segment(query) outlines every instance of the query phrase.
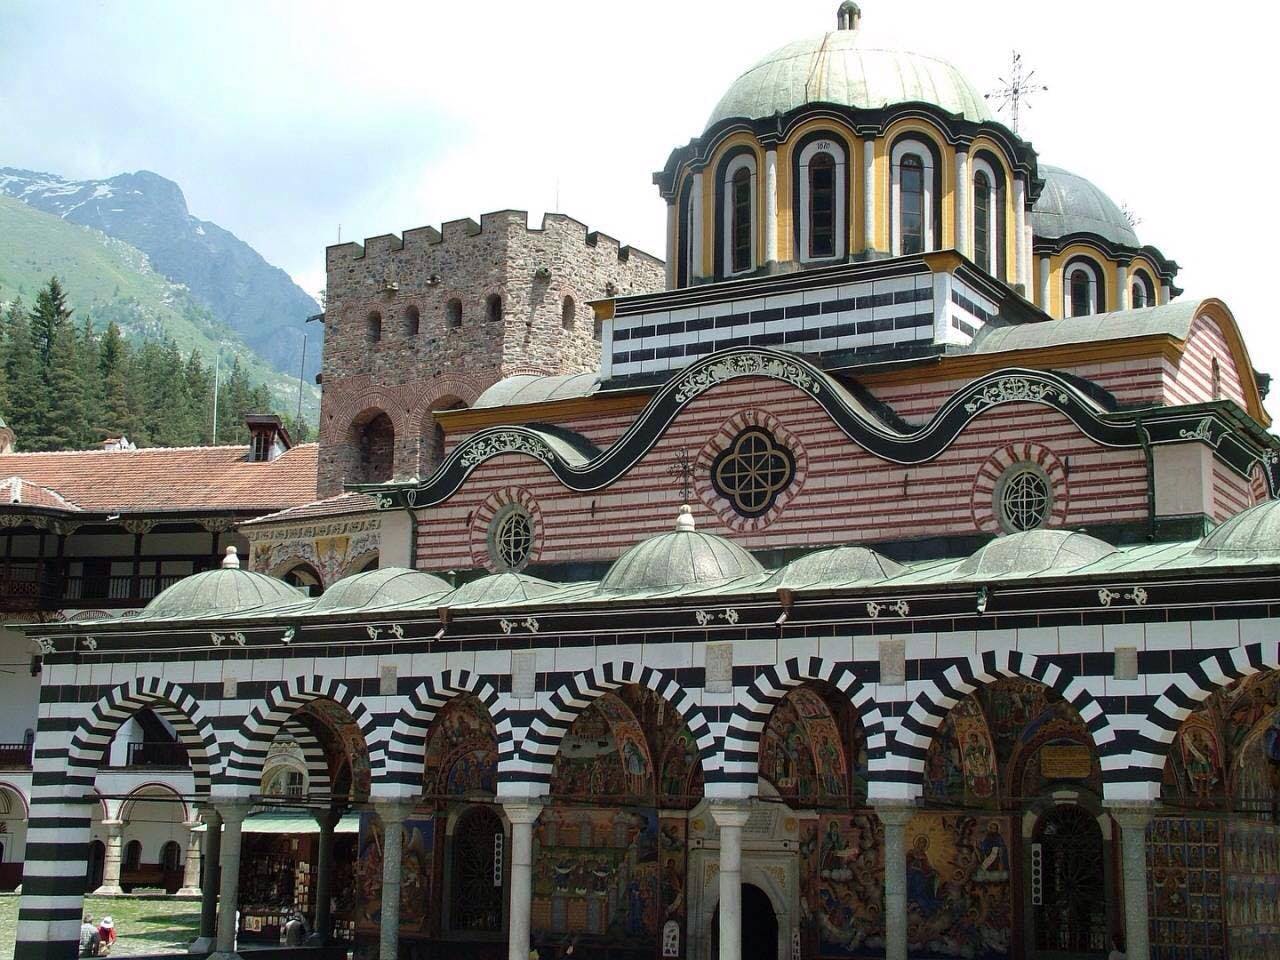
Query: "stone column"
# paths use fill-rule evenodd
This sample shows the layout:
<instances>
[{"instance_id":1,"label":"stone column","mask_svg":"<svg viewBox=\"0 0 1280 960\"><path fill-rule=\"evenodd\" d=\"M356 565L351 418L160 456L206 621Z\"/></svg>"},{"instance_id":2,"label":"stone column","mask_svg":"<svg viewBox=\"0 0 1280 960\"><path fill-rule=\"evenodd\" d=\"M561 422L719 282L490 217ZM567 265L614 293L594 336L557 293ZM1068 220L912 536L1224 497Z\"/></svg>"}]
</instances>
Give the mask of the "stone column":
<instances>
[{"instance_id":1,"label":"stone column","mask_svg":"<svg viewBox=\"0 0 1280 960\"><path fill-rule=\"evenodd\" d=\"M776 263L778 259L778 208L777 185L777 149L771 146L765 153L764 202L764 263Z\"/></svg>"},{"instance_id":2,"label":"stone column","mask_svg":"<svg viewBox=\"0 0 1280 960\"><path fill-rule=\"evenodd\" d=\"M219 873L222 818L214 807L208 806L203 812L206 828L204 841L201 914L198 938L189 946L192 953L207 953L212 951L216 934L217 900L219 885Z\"/></svg>"},{"instance_id":3,"label":"stone column","mask_svg":"<svg viewBox=\"0 0 1280 960\"><path fill-rule=\"evenodd\" d=\"M862 247L864 254L875 249L875 213L874 138L863 139L863 206Z\"/></svg>"},{"instance_id":4,"label":"stone column","mask_svg":"<svg viewBox=\"0 0 1280 960\"><path fill-rule=\"evenodd\" d=\"M1160 306L1170 302L1171 294L1171 286L1167 283L1162 283L1159 288L1158 293L1158 302Z\"/></svg>"},{"instance_id":5,"label":"stone column","mask_svg":"<svg viewBox=\"0 0 1280 960\"><path fill-rule=\"evenodd\" d=\"M202 821L198 818L184 824L189 831L186 857L182 887L177 892L176 896L192 897L201 896L201 867L200 834L195 831Z\"/></svg>"},{"instance_id":6,"label":"stone column","mask_svg":"<svg viewBox=\"0 0 1280 960\"><path fill-rule=\"evenodd\" d=\"M720 837L719 864L719 960L742 960L741 876L742 829L749 817L750 809L747 803L716 802L711 805L710 812L719 829Z\"/></svg>"},{"instance_id":7,"label":"stone column","mask_svg":"<svg viewBox=\"0 0 1280 960\"><path fill-rule=\"evenodd\" d=\"M1131 308L1129 285L1127 281L1127 266L1122 264L1116 266L1116 283L1117 295L1116 304L1109 309L1126 310Z\"/></svg>"},{"instance_id":8,"label":"stone column","mask_svg":"<svg viewBox=\"0 0 1280 960\"><path fill-rule=\"evenodd\" d=\"M970 190L969 155L967 151L955 153L955 172L956 180L954 194L954 247L965 256L972 259L974 251L970 226ZM989 264L980 264L985 271Z\"/></svg>"},{"instance_id":9,"label":"stone column","mask_svg":"<svg viewBox=\"0 0 1280 960\"><path fill-rule=\"evenodd\" d=\"M678 229L679 219L676 198L673 198L667 202L667 224L665 278L666 290L675 289L677 273L677 261L679 246Z\"/></svg>"},{"instance_id":10,"label":"stone column","mask_svg":"<svg viewBox=\"0 0 1280 960\"><path fill-rule=\"evenodd\" d=\"M534 799L503 800L503 809L512 828L510 898L508 917L509 960L528 960L530 948L531 924L532 857L532 836L533 826L542 810L542 804Z\"/></svg>"},{"instance_id":11,"label":"stone column","mask_svg":"<svg viewBox=\"0 0 1280 960\"><path fill-rule=\"evenodd\" d=\"M1146 960L1150 959L1146 853L1146 830L1154 814L1153 806L1140 804L1124 806L1109 807L1110 814L1121 830L1121 870L1123 880L1126 948L1125 953L1126 960Z\"/></svg>"},{"instance_id":12,"label":"stone column","mask_svg":"<svg viewBox=\"0 0 1280 960\"><path fill-rule=\"evenodd\" d=\"M907 960L906 848L905 843L905 828L915 813L915 808L905 805L876 805L875 810L884 827L885 874L884 872L886 960Z\"/></svg>"},{"instance_id":13,"label":"stone column","mask_svg":"<svg viewBox=\"0 0 1280 960\"><path fill-rule=\"evenodd\" d=\"M379 951L379 960L398 960L402 872L403 836L403 822L413 812L412 802L396 801L376 803L376 810L383 827L383 870Z\"/></svg>"},{"instance_id":14,"label":"stone column","mask_svg":"<svg viewBox=\"0 0 1280 960\"><path fill-rule=\"evenodd\" d=\"M1016 271L1015 282L1023 285L1024 297L1029 291L1029 269L1031 254L1028 248L1027 237L1026 184L1021 176L1014 178L1015 231L1015 261Z\"/></svg>"},{"instance_id":15,"label":"stone column","mask_svg":"<svg viewBox=\"0 0 1280 960\"><path fill-rule=\"evenodd\" d=\"M320 946L329 944L332 933L332 921L331 917L334 831L341 814L337 811L331 810L311 811L319 827L317 847L317 872L315 890L316 900L311 934L307 945Z\"/></svg>"},{"instance_id":16,"label":"stone column","mask_svg":"<svg viewBox=\"0 0 1280 960\"><path fill-rule=\"evenodd\" d=\"M704 171L697 171L692 174L693 180L690 196L690 211L689 222L690 240L689 244L690 258L689 280L691 284L704 275L703 253L704 247L703 192Z\"/></svg>"},{"instance_id":17,"label":"stone column","mask_svg":"<svg viewBox=\"0 0 1280 960\"><path fill-rule=\"evenodd\" d=\"M1047 313L1052 313L1050 302L1051 259L1044 255L1039 262L1039 275L1040 301L1039 306Z\"/></svg>"},{"instance_id":18,"label":"stone column","mask_svg":"<svg viewBox=\"0 0 1280 960\"><path fill-rule=\"evenodd\" d=\"M238 890L243 822L250 809L248 801L225 801L217 804L217 811L223 823L223 835L221 840L219 906L215 950L209 960L236 960L235 943L237 934Z\"/></svg>"},{"instance_id":19,"label":"stone column","mask_svg":"<svg viewBox=\"0 0 1280 960\"><path fill-rule=\"evenodd\" d=\"M123 822L119 820L105 820L101 823L107 831L107 840L104 859L103 882L94 893L99 896L117 896L125 894L120 884L122 861L122 836Z\"/></svg>"}]
</instances>

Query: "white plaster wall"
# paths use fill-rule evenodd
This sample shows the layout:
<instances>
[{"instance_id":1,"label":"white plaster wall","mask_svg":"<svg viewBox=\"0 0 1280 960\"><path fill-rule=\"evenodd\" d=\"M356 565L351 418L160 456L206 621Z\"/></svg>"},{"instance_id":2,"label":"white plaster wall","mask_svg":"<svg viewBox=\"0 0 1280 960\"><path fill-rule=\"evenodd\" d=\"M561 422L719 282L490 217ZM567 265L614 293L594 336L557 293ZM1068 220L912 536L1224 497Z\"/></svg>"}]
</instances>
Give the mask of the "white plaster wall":
<instances>
[{"instance_id":1,"label":"white plaster wall","mask_svg":"<svg viewBox=\"0 0 1280 960\"><path fill-rule=\"evenodd\" d=\"M18 743L23 741L26 730L35 730L38 712L40 677L31 675L31 642L13 630L0 626L0 742Z\"/></svg>"}]
</instances>

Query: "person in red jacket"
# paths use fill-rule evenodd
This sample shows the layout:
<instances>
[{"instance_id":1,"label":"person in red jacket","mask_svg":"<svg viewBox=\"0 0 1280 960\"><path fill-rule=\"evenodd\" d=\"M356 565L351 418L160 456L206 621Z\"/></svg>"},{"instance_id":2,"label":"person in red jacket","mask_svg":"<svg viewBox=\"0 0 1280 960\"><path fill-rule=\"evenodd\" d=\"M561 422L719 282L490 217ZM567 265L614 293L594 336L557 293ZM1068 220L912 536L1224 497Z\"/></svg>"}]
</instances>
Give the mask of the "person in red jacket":
<instances>
[{"instance_id":1,"label":"person in red jacket","mask_svg":"<svg viewBox=\"0 0 1280 960\"><path fill-rule=\"evenodd\" d=\"M108 954L114 945L117 938L117 933L112 917L108 915L103 918L98 929L100 940L100 955L104 955Z\"/></svg>"}]
</instances>

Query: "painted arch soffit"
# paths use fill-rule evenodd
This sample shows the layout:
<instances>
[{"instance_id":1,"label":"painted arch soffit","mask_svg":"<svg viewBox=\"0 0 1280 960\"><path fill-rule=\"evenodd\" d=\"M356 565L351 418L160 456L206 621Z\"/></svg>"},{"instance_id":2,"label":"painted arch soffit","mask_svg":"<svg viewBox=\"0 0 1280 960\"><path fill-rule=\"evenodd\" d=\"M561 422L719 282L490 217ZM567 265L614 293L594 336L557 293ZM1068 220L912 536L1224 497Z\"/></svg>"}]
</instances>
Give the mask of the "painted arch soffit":
<instances>
[{"instance_id":1,"label":"painted arch soffit","mask_svg":"<svg viewBox=\"0 0 1280 960\"><path fill-rule=\"evenodd\" d=\"M1059 410L1093 441L1107 447L1138 448L1147 444L1202 439L1206 430L1217 454L1229 467L1246 477L1261 458L1275 490L1280 464L1236 439L1231 424L1211 411L1185 415L1170 409L1154 420L1131 411L1109 412L1074 380L1054 372L1009 367L984 375L952 394L926 424L914 430L897 429L872 413L834 379L799 356L768 349L747 347L722 351L686 368L658 390L625 433L611 446L592 457L565 440L561 432L527 425L496 426L481 430L460 443L431 478L418 483L353 486L356 490L376 494L379 509L432 507L452 496L479 465L500 455L521 454L543 463L565 488L582 494L607 487L625 475L661 439L685 406L715 387L740 379L761 378L788 383L810 396L853 442L885 461L908 466L928 461L946 450L973 419L996 406L1016 402L1037 404Z\"/></svg>"}]
</instances>

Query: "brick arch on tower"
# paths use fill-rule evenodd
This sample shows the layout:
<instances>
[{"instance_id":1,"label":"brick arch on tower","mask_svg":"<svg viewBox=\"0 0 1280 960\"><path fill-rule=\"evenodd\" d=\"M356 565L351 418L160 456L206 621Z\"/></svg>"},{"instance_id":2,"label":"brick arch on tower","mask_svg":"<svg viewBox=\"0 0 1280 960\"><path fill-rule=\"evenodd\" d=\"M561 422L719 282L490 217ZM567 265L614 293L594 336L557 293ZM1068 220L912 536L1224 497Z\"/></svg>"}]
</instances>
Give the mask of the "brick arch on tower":
<instances>
[{"instance_id":1,"label":"brick arch on tower","mask_svg":"<svg viewBox=\"0 0 1280 960\"><path fill-rule=\"evenodd\" d=\"M489 384L488 380L451 374L433 378L424 385L413 402L412 409L407 420L407 428L416 436L420 436L425 427L427 418L432 414L434 405L445 399L455 398L461 401L468 407L472 407Z\"/></svg>"},{"instance_id":2,"label":"brick arch on tower","mask_svg":"<svg viewBox=\"0 0 1280 960\"><path fill-rule=\"evenodd\" d=\"M759 750L762 734L773 711L789 692L807 682L818 681L829 684L841 693L853 708L866 734L869 780L873 783L881 778L886 769L887 743L884 718L871 692L859 681L851 668L816 656L804 658L791 658L778 665L765 667L739 698L729 722L724 741L723 764L714 779L720 782L745 783L754 787L758 779Z\"/></svg>"},{"instance_id":3,"label":"brick arch on tower","mask_svg":"<svg viewBox=\"0 0 1280 960\"><path fill-rule=\"evenodd\" d=\"M359 729L369 756L371 783L376 783L382 774L384 763L382 738L375 719L359 698L342 682L317 676L301 676L273 686L264 699L250 711L228 754L223 779L235 795L253 794L258 788L269 749L275 737L303 706L318 699L329 699L341 705Z\"/></svg>"},{"instance_id":4,"label":"brick arch on tower","mask_svg":"<svg viewBox=\"0 0 1280 960\"><path fill-rule=\"evenodd\" d=\"M704 777L710 778L717 763L715 738L700 708L676 680L664 672L632 661L606 663L575 675L552 694L548 703L532 720L521 747L524 770L522 777L544 789L549 786L554 762L563 739L574 721L598 698L621 687L633 684L647 687L678 712L695 741Z\"/></svg>"},{"instance_id":5,"label":"brick arch on tower","mask_svg":"<svg viewBox=\"0 0 1280 960\"><path fill-rule=\"evenodd\" d=\"M97 701L71 737L67 758L68 767L75 777L90 787L110 742L124 723L143 709L150 709L172 726L187 752L196 793L202 796L210 795L212 776L219 772L221 761L219 745L211 725L194 697L178 685L159 677L144 677L131 680L112 689Z\"/></svg>"},{"instance_id":6,"label":"brick arch on tower","mask_svg":"<svg viewBox=\"0 0 1280 960\"><path fill-rule=\"evenodd\" d=\"M397 440L405 434L407 409L401 390L394 388L382 388L363 385L356 387L344 383L342 392L346 394L337 401L336 405L325 412L320 428L321 439L332 442L346 442L353 425L366 414L384 413L391 421Z\"/></svg>"},{"instance_id":7,"label":"brick arch on tower","mask_svg":"<svg viewBox=\"0 0 1280 960\"><path fill-rule=\"evenodd\" d=\"M1155 701L1142 721L1137 740L1130 756L1130 768L1137 776L1129 777L1159 788L1168 748L1186 718L1211 695L1237 681L1266 670L1280 669L1280 641L1268 641L1214 651L1188 670L1177 674Z\"/></svg>"},{"instance_id":8,"label":"brick arch on tower","mask_svg":"<svg viewBox=\"0 0 1280 960\"><path fill-rule=\"evenodd\" d=\"M937 730L951 709L964 697L1003 678L1018 677L1038 682L1052 689L1074 708L1091 735L1102 766L1104 786L1121 778L1124 757L1120 754L1114 729L1101 706L1079 678L1072 676L1051 661L1016 651L987 651L953 663L938 679L928 682L909 707L895 735L892 761L898 779L905 780L917 792L922 788L926 756Z\"/></svg>"},{"instance_id":9,"label":"brick arch on tower","mask_svg":"<svg viewBox=\"0 0 1280 960\"><path fill-rule=\"evenodd\" d=\"M408 702L399 712L392 726L386 746L386 775L380 789L375 787L375 796L412 797L421 794L427 745L432 725L443 709L456 697L471 695L483 704L495 730L498 749L498 781L511 775L511 768L517 754L513 724L493 686L478 675L466 670L447 670L427 678L410 694Z\"/></svg>"}]
</instances>

